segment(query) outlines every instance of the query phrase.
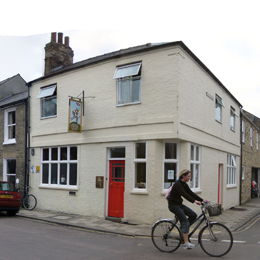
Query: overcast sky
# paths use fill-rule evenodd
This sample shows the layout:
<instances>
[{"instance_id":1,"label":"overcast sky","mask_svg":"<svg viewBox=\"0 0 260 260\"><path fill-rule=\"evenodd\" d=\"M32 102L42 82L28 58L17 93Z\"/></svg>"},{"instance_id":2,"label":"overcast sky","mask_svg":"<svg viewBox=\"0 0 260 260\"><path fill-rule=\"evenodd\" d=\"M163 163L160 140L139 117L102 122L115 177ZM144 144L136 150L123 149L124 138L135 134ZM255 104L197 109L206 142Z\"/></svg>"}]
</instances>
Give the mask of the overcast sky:
<instances>
[{"instance_id":1,"label":"overcast sky","mask_svg":"<svg viewBox=\"0 0 260 260\"><path fill-rule=\"evenodd\" d=\"M74 62L79 61L109 52L148 43L159 42L183 41L187 46L208 68L236 98L242 104L244 109L260 118L260 107L259 103L260 97L260 35L259 31L260 19L260 2L256 0L241 1L237 0L220 0L216 1L206 0L166 0L156 1L138 0L127 1L117 0L103 1L75 0L71 2L58 0L35 1L29 0L13 0L6 3L1 3L0 30L0 81L19 73L26 81L30 81L43 75L44 67L44 48L46 43L50 42L51 32L63 32L64 36L70 36L70 45L74 52Z\"/></svg>"}]
</instances>

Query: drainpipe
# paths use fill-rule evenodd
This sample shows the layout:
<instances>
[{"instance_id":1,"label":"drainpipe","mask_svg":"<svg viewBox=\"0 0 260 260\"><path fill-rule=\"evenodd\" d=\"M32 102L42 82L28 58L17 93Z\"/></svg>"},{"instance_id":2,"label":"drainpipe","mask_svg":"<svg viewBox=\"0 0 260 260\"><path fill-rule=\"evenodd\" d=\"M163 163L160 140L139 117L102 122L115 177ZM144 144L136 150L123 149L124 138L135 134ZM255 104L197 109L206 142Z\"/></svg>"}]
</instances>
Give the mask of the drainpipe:
<instances>
[{"instance_id":1,"label":"drainpipe","mask_svg":"<svg viewBox=\"0 0 260 260\"><path fill-rule=\"evenodd\" d=\"M242 184L242 118L243 114L242 111L242 107L240 107L240 185L239 200L239 205L241 205L241 200Z\"/></svg>"},{"instance_id":2,"label":"drainpipe","mask_svg":"<svg viewBox=\"0 0 260 260\"><path fill-rule=\"evenodd\" d=\"M24 185L29 185L29 181L30 165L30 88L31 84L29 83L27 83L28 90L27 113L27 139L27 163L26 176L25 180Z\"/></svg>"}]
</instances>

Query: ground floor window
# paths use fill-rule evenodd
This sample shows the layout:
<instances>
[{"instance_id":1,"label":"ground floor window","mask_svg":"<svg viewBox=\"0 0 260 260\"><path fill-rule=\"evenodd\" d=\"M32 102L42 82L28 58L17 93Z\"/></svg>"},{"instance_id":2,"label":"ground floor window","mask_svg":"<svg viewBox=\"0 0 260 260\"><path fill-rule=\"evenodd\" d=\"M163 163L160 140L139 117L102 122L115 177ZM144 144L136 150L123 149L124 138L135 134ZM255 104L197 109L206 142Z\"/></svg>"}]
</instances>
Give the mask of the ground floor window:
<instances>
[{"instance_id":1,"label":"ground floor window","mask_svg":"<svg viewBox=\"0 0 260 260\"><path fill-rule=\"evenodd\" d=\"M200 160L200 146L196 145L191 145L191 149L190 166L191 175L190 184L190 188L194 190L195 189L199 189L200 187Z\"/></svg>"},{"instance_id":2,"label":"ground floor window","mask_svg":"<svg viewBox=\"0 0 260 260\"><path fill-rule=\"evenodd\" d=\"M77 156L78 154L77 147L69 146L67 147L62 147L42 148L42 173L41 184L47 184L53 186L77 186L77 166L78 160Z\"/></svg>"},{"instance_id":3,"label":"ground floor window","mask_svg":"<svg viewBox=\"0 0 260 260\"><path fill-rule=\"evenodd\" d=\"M231 154L228 154L227 157L227 185L229 186L236 185L236 171L237 169L236 156Z\"/></svg>"},{"instance_id":4,"label":"ground floor window","mask_svg":"<svg viewBox=\"0 0 260 260\"><path fill-rule=\"evenodd\" d=\"M6 181L12 182L15 186L16 172L16 159L14 158L4 158L3 163L3 180Z\"/></svg>"},{"instance_id":5,"label":"ground floor window","mask_svg":"<svg viewBox=\"0 0 260 260\"><path fill-rule=\"evenodd\" d=\"M164 145L163 161L164 173L164 189L168 189L177 179L177 174L179 158L178 153L178 144L175 142L165 142Z\"/></svg>"},{"instance_id":6,"label":"ground floor window","mask_svg":"<svg viewBox=\"0 0 260 260\"><path fill-rule=\"evenodd\" d=\"M145 142L137 142L139 143L135 143L135 155L134 159L135 171L135 188L142 189L146 189L146 165L147 161L146 144Z\"/></svg>"}]
</instances>

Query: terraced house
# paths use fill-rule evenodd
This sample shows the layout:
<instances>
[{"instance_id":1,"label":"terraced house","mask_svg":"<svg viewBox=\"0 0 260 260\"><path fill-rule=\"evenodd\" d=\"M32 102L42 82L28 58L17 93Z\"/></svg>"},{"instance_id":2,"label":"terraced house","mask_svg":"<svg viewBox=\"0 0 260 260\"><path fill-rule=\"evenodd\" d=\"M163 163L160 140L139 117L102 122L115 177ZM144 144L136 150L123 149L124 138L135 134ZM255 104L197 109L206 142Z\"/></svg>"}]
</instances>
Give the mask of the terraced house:
<instances>
[{"instance_id":1,"label":"terraced house","mask_svg":"<svg viewBox=\"0 0 260 260\"><path fill-rule=\"evenodd\" d=\"M161 216L171 216L164 197L169 186L176 181L178 174L182 169L190 168L192 172L191 187L200 196L222 204L225 209L239 204L240 140L240 111L241 105L222 83L217 78L192 52L182 41L156 44L147 44L117 51L92 58L73 64L73 52L69 45L68 37L63 44L63 35L59 33L57 42L56 33L52 33L51 40L45 47L45 76L29 82L30 100L31 134L30 143L32 151L30 181L33 188L32 192L38 199L38 207L42 209L102 217L122 219L131 223L151 223ZM200 210L194 205L194 210Z\"/></svg>"}]
</instances>

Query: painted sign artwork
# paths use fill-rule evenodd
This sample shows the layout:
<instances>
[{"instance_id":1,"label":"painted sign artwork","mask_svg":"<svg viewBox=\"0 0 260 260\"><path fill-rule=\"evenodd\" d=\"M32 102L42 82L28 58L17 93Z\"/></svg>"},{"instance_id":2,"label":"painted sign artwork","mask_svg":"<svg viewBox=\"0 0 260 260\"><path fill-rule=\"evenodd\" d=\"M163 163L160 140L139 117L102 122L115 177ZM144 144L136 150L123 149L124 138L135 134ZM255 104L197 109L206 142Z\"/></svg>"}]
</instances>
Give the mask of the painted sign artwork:
<instances>
[{"instance_id":1,"label":"painted sign artwork","mask_svg":"<svg viewBox=\"0 0 260 260\"><path fill-rule=\"evenodd\" d=\"M69 106L69 120L68 131L71 132L81 133L82 127L82 102L78 100L70 99Z\"/></svg>"}]
</instances>

